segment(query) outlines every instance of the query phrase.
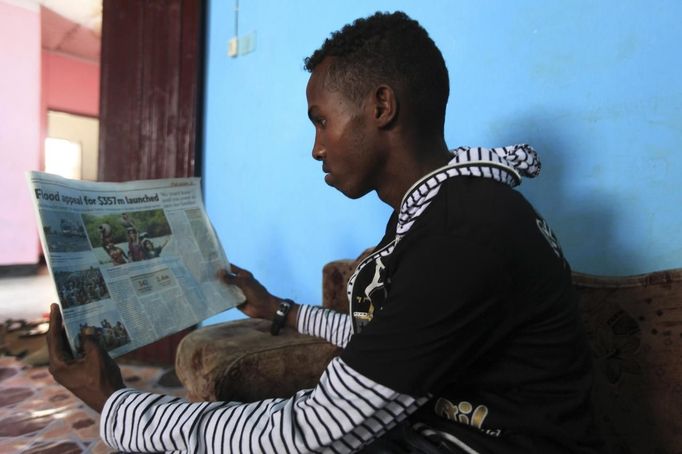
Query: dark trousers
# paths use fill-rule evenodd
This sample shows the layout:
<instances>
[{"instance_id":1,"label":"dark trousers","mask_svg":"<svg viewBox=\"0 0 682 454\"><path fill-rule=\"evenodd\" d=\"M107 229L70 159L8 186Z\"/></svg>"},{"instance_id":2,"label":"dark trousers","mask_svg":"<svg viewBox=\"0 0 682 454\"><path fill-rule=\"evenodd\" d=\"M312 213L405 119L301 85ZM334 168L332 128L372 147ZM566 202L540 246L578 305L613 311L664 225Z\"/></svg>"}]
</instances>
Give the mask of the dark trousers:
<instances>
[{"instance_id":1,"label":"dark trousers","mask_svg":"<svg viewBox=\"0 0 682 454\"><path fill-rule=\"evenodd\" d=\"M406 422L402 422L359 452L361 454L453 454L464 453L460 449L449 443L438 444L413 430L410 424Z\"/></svg>"}]
</instances>

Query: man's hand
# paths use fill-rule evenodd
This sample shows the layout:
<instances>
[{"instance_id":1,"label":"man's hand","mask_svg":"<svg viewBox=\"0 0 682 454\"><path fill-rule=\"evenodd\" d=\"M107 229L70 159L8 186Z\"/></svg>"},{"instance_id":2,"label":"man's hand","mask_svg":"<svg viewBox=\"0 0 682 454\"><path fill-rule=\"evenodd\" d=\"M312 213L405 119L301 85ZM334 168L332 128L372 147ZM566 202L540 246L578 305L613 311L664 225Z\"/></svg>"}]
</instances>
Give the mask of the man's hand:
<instances>
[{"instance_id":1,"label":"man's hand","mask_svg":"<svg viewBox=\"0 0 682 454\"><path fill-rule=\"evenodd\" d=\"M96 411L101 412L108 397L117 390L125 387L123 381L119 367L114 361L100 346L92 336L83 336L82 341L84 354L82 358L74 359L71 354L63 330L61 313L57 304L51 304L49 331L47 337L49 360L49 370L57 382L61 384Z\"/></svg>"},{"instance_id":2,"label":"man's hand","mask_svg":"<svg viewBox=\"0 0 682 454\"><path fill-rule=\"evenodd\" d=\"M250 272L233 264L231 266L232 273L226 270L219 270L218 277L225 283L231 285L235 285L240 288L246 297L246 301L237 308L250 317L272 320L277 310L280 299L270 294L266 288L256 280ZM288 321L295 318L290 314Z\"/></svg>"}]
</instances>

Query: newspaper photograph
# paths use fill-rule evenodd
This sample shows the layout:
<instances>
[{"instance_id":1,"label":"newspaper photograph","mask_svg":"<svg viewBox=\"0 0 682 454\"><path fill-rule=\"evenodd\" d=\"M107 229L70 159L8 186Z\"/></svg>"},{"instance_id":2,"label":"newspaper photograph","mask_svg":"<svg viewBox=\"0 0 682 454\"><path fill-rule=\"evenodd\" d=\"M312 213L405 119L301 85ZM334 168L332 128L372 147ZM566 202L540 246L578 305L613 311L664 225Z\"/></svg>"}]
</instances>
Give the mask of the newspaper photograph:
<instances>
[{"instance_id":1,"label":"newspaper photograph","mask_svg":"<svg viewBox=\"0 0 682 454\"><path fill-rule=\"evenodd\" d=\"M203 207L199 178L183 178L112 183L78 181L40 172L29 172L27 176L39 223L39 232L47 265L54 282L70 346L75 355L80 354L80 334L94 335L98 342L112 357L116 357L200 322L245 300L239 288L222 284L217 277L218 269L229 268L229 262Z\"/></svg>"}]
</instances>

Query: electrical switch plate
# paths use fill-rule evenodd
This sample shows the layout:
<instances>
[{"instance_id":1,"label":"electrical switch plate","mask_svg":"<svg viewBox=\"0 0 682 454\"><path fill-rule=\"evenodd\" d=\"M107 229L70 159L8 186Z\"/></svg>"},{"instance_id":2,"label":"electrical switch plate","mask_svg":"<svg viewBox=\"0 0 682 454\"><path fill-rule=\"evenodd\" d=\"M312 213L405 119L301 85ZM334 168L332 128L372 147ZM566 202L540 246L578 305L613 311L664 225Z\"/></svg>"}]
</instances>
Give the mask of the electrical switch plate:
<instances>
[{"instance_id":1,"label":"electrical switch plate","mask_svg":"<svg viewBox=\"0 0 682 454\"><path fill-rule=\"evenodd\" d=\"M236 57L238 54L239 41L237 37L232 37L228 42L228 51L227 53L229 57Z\"/></svg>"}]
</instances>

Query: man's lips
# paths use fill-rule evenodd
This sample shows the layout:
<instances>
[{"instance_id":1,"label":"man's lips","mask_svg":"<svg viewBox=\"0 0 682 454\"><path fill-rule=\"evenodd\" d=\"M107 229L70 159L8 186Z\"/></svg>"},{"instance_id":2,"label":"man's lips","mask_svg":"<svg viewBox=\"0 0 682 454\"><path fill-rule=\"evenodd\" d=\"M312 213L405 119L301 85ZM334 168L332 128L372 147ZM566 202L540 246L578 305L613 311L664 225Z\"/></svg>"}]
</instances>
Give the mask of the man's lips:
<instances>
[{"instance_id":1,"label":"man's lips","mask_svg":"<svg viewBox=\"0 0 682 454\"><path fill-rule=\"evenodd\" d=\"M324 173L324 180L326 183L331 185L331 180L329 179L333 177L332 176L330 169L325 165L322 166L322 170Z\"/></svg>"}]
</instances>

